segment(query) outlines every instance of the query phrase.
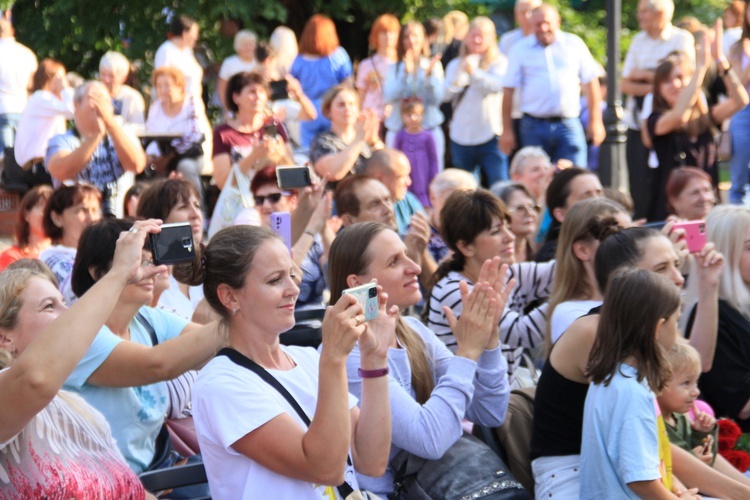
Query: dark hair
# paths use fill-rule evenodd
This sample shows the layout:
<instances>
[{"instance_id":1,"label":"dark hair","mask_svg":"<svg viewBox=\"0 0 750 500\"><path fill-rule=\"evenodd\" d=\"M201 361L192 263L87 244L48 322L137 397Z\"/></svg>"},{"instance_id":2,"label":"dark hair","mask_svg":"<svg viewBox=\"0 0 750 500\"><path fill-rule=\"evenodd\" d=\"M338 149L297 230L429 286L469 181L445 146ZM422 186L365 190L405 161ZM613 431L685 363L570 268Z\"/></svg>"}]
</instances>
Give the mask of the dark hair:
<instances>
[{"instance_id":1,"label":"dark hair","mask_svg":"<svg viewBox=\"0 0 750 500\"><path fill-rule=\"evenodd\" d=\"M571 193L571 184L574 179L581 175L597 175L589 170L577 167L572 167L567 169L557 172L553 177L547 189L545 200L548 209L551 215L554 209L559 208L563 208L567 206L567 200Z\"/></svg>"},{"instance_id":2,"label":"dark hair","mask_svg":"<svg viewBox=\"0 0 750 500\"><path fill-rule=\"evenodd\" d=\"M424 113L424 104L422 100L416 99L403 99L401 105L401 115L407 114L413 112Z\"/></svg>"},{"instance_id":3,"label":"dark hair","mask_svg":"<svg viewBox=\"0 0 750 500\"><path fill-rule=\"evenodd\" d=\"M44 206L52 195L53 191L52 187L48 185L40 185L33 188L26 193L21 200L17 209L16 220L14 231L16 240L19 248L23 249L29 245L30 233L31 227L26 219L27 213L40 204Z\"/></svg>"},{"instance_id":4,"label":"dark hair","mask_svg":"<svg viewBox=\"0 0 750 500\"><path fill-rule=\"evenodd\" d=\"M330 109L333 102L337 96L343 92L350 92L352 96L357 96L356 103L359 108L360 105L358 95L355 89L349 85L339 84L332 87L326 91L322 98L321 105L321 112L325 118L330 118Z\"/></svg>"},{"instance_id":5,"label":"dark hair","mask_svg":"<svg viewBox=\"0 0 750 500\"><path fill-rule=\"evenodd\" d=\"M196 250L196 259L191 263L175 265L173 269L173 275L177 281L194 286L203 285L205 299L214 310L226 320L231 315L219 299L217 291L220 284L224 284L233 289L241 289L251 268L257 250L265 241L280 238L269 229L261 226L237 225L223 229L214 235L207 246L200 245Z\"/></svg>"},{"instance_id":6,"label":"dark hair","mask_svg":"<svg viewBox=\"0 0 750 500\"><path fill-rule=\"evenodd\" d=\"M255 53L255 58L258 63L262 63L269 59L277 56L277 52L268 42L264 41L260 41L256 44Z\"/></svg>"},{"instance_id":7,"label":"dark hair","mask_svg":"<svg viewBox=\"0 0 750 500\"><path fill-rule=\"evenodd\" d=\"M191 182L181 179L164 179L155 182L146 187L141 194L137 208L136 214L139 218L148 219L160 219L165 222L169 214L175 207L181 203L188 203L192 194L199 202L201 199L200 195L195 186Z\"/></svg>"},{"instance_id":8,"label":"dark hair","mask_svg":"<svg viewBox=\"0 0 750 500\"><path fill-rule=\"evenodd\" d=\"M331 246L329 254L329 262L331 303L335 302L347 287L347 276L352 275L360 275L367 271L374 257L369 250L369 246L374 238L384 231L392 231L389 227L381 223L373 222L366 222L353 224L343 229L338 233ZM429 398L434 387L434 382L432 368L426 354L424 345L420 337L407 326L399 316L396 327L396 336L400 344L406 349L412 373L411 381L416 395L416 400L423 405Z\"/></svg>"},{"instance_id":9,"label":"dark hair","mask_svg":"<svg viewBox=\"0 0 750 500\"><path fill-rule=\"evenodd\" d=\"M491 228L494 217L506 224L510 223L510 214L501 200L485 189L477 189L475 190L458 190L453 192L446 201L440 215L440 233L445 243L452 252L452 256L440 265L433 278L435 283L444 277L451 271L461 271L466 264L465 257L458 248L458 243L462 241L467 244L472 243L479 234Z\"/></svg>"},{"instance_id":10,"label":"dark hair","mask_svg":"<svg viewBox=\"0 0 750 500\"><path fill-rule=\"evenodd\" d=\"M39 64L37 69L34 73L32 79L32 92L43 89L46 84L54 78L61 68L64 72L65 70L63 64L55 60L48 58L44 58Z\"/></svg>"},{"instance_id":11,"label":"dark hair","mask_svg":"<svg viewBox=\"0 0 750 500\"><path fill-rule=\"evenodd\" d=\"M192 26L196 24L195 20L185 15L175 15L172 19L169 26L169 31L172 35L177 36L182 36L183 33L190 30Z\"/></svg>"},{"instance_id":12,"label":"dark hair","mask_svg":"<svg viewBox=\"0 0 750 500\"><path fill-rule=\"evenodd\" d=\"M425 36L428 37L434 34L438 34L443 25L442 19L437 17L433 18L430 18L422 22L425 32Z\"/></svg>"},{"instance_id":13,"label":"dark hair","mask_svg":"<svg viewBox=\"0 0 750 500\"><path fill-rule=\"evenodd\" d=\"M668 177L666 185L666 192L668 203L668 208L670 212L675 213L674 207L672 205L671 200L677 198L692 180L697 179L702 179L712 186L712 180L709 174L703 170L695 167L680 167L671 171Z\"/></svg>"},{"instance_id":14,"label":"dark hair","mask_svg":"<svg viewBox=\"0 0 750 500\"><path fill-rule=\"evenodd\" d=\"M359 200L356 193L358 186L369 181L378 180L359 174L355 174L346 177L338 183L335 189L333 198L336 209L339 215L349 214L351 216L358 217L361 208Z\"/></svg>"},{"instance_id":15,"label":"dark hair","mask_svg":"<svg viewBox=\"0 0 750 500\"><path fill-rule=\"evenodd\" d=\"M595 257L594 268L597 284L601 293L606 293L608 282L611 276L621 269L634 267L644 256L644 242L649 239L660 236L659 232L653 229L641 227L632 227L620 231L609 236L601 242Z\"/></svg>"},{"instance_id":16,"label":"dark hair","mask_svg":"<svg viewBox=\"0 0 750 500\"><path fill-rule=\"evenodd\" d=\"M227 108L232 112L236 113L240 110L234 100L234 95L240 94L245 87L252 85L256 85L261 86L264 91L269 95L269 87L268 80L262 74L255 72L241 72L234 75L228 80L225 97L226 98Z\"/></svg>"},{"instance_id":17,"label":"dark hair","mask_svg":"<svg viewBox=\"0 0 750 500\"><path fill-rule=\"evenodd\" d=\"M135 197L139 197L146 187L147 187L145 183L141 182L135 182L126 192L123 199L123 213L125 217L131 217L136 214L128 214L128 205L131 199ZM137 213L137 206L136 211Z\"/></svg>"},{"instance_id":18,"label":"dark hair","mask_svg":"<svg viewBox=\"0 0 750 500\"><path fill-rule=\"evenodd\" d=\"M522 192L526 196L532 200L535 200L526 186L520 183L516 182L505 184L505 185L499 188L492 187L492 191L497 197L501 199L505 205L507 207L511 197L516 192Z\"/></svg>"},{"instance_id":19,"label":"dark hair","mask_svg":"<svg viewBox=\"0 0 750 500\"><path fill-rule=\"evenodd\" d=\"M658 394L670 379L671 371L663 349L656 339L655 334L660 320L667 320L679 309L681 301L679 290L666 278L650 271L642 270L630 270L612 277L605 296L598 324L596 338L591 351L586 373L593 383L608 385L623 361L632 356L636 360L638 373L637 378L638 382L646 379L652 391Z\"/></svg>"},{"instance_id":20,"label":"dark hair","mask_svg":"<svg viewBox=\"0 0 750 500\"><path fill-rule=\"evenodd\" d=\"M71 277L71 287L76 296L80 297L110 270L116 249L116 243L121 232L129 230L133 225L132 221L110 218L101 220L85 229L80 238Z\"/></svg>"},{"instance_id":21,"label":"dark hair","mask_svg":"<svg viewBox=\"0 0 750 500\"><path fill-rule=\"evenodd\" d=\"M101 204L101 192L95 187L91 185L82 183L78 183L71 185L62 185L55 190L47 201L45 207L43 223L44 230L47 236L51 238L53 242L57 242L63 238L63 229L54 223L51 216L53 212L60 215L68 208L82 202L86 198L93 196Z\"/></svg>"}]
</instances>

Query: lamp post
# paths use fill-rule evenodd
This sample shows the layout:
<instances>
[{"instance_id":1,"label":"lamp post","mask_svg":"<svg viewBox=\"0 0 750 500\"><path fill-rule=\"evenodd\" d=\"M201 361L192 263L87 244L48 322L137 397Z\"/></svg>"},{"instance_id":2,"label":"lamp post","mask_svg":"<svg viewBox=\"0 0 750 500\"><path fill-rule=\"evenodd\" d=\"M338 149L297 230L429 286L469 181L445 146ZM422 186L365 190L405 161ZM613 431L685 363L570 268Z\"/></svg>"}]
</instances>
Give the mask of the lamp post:
<instances>
[{"instance_id":1,"label":"lamp post","mask_svg":"<svg viewBox=\"0 0 750 500\"><path fill-rule=\"evenodd\" d=\"M620 62L621 0L606 0L608 38L607 47L607 75L608 79L607 108L603 116L603 121L606 131L606 137L600 149L599 166L598 174L603 185L617 189L621 187L624 178L625 156L625 149L627 126L621 119L623 113L620 86L619 66Z\"/></svg>"}]
</instances>

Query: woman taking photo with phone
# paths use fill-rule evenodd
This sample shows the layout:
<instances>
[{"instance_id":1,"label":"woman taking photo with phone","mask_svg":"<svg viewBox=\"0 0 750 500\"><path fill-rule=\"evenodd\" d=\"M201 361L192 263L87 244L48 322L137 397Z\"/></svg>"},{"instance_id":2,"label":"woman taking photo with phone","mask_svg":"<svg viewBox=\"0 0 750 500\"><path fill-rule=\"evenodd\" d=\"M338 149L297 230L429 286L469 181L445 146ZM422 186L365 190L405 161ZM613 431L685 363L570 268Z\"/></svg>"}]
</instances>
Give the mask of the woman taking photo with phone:
<instances>
[{"instance_id":1,"label":"woman taking photo with phone","mask_svg":"<svg viewBox=\"0 0 750 500\"><path fill-rule=\"evenodd\" d=\"M202 369L194 390L194 416L213 499L249 498L259 491L272 491L274 497L311 499L344 498L346 487L358 489L353 467L362 473L379 476L385 471L391 437L388 377L370 377L363 383L359 402L347 392L346 358L357 344L362 355L358 367L369 374L386 367L396 319L393 311L386 311L387 294L380 294L378 319L365 323L363 309L351 295L337 296L336 303L326 311L322 327L323 342L320 354L312 349L280 345L279 335L294 325L294 307L298 294L291 257L280 238L265 227L234 226L218 233L190 266L182 268L191 284L203 284L207 301L221 317L227 331L229 348L225 349ZM290 394L286 399L254 370L248 369L249 364L265 371ZM293 408L292 401L296 401L305 419Z\"/></svg>"}]
</instances>

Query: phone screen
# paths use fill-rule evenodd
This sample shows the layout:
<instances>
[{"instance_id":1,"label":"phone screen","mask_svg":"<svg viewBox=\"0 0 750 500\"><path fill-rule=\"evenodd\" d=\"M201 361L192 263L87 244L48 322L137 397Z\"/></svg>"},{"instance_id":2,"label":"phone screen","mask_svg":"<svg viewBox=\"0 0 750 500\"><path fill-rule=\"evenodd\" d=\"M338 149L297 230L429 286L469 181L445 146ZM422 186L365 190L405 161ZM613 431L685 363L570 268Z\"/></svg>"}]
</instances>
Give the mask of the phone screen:
<instances>
[{"instance_id":1,"label":"phone screen","mask_svg":"<svg viewBox=\"0 0 750 500\"><path fill-rule=\"evenodd\" d=\"M280 189L297 189L313 185L309 167L299 167L295 166L291 167L280 166L276 168L277 182Z\"/></svg>"}]
</instances>

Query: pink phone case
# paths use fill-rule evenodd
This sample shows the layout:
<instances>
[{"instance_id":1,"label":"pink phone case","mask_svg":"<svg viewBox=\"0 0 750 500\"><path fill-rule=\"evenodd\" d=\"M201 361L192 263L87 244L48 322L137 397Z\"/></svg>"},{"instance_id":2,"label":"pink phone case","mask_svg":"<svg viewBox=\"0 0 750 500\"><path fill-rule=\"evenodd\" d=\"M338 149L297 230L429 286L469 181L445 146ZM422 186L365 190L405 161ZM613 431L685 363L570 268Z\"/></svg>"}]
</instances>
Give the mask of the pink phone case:
<instances>
[{"instance_id":1,"label":"pink phone case","mask_svg":"<svg viewBox=\"0 0 750 500\"><path fill-rule=\"evenodd\" d=\"M674 225L673 230L681 228L684 229L688 249L690 253L700 252L706 244L707 239L706 238L705 221L701 220L696 221L680 222Z\"/></svg>"},{"instance_id":2,"label":"pink phone case","mask_svg":"<svg viewBox=\"0 0 750 500\"><path fill-rule=\"evenodd\" d=\"M291 220L289 212L275 212L270 215L271 229L280 236L282 240L291 253Z\"/></svg>"}]
</instances>

